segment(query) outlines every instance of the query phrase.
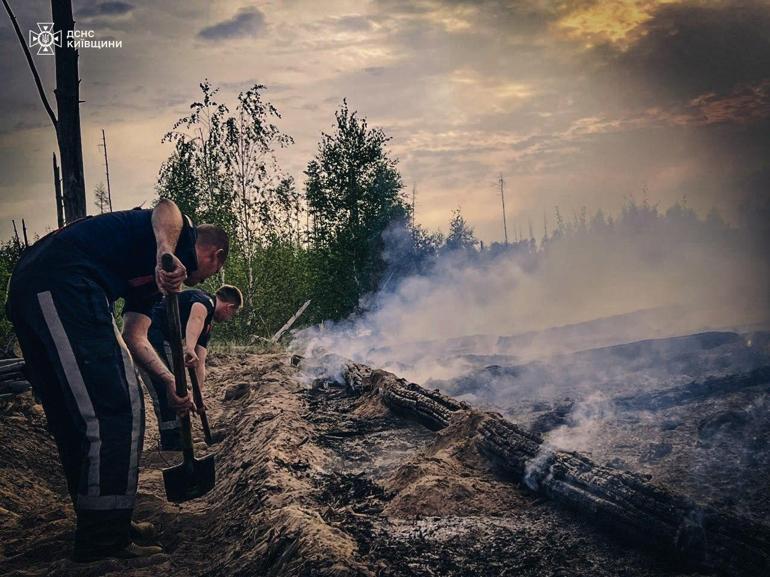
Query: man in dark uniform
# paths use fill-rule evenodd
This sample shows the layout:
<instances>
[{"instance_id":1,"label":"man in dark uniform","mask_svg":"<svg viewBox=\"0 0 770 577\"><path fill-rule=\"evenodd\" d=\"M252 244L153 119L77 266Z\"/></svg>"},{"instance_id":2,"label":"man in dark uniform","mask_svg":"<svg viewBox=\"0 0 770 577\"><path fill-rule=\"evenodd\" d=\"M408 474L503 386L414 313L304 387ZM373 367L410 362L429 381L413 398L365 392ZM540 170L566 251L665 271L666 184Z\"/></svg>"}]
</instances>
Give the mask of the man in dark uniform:
<instances>
[{"instance_id":1,"label":"man in dark uniform","mask_svg":"<svg viewBox=\"0 0 770 577\"><path fill-rule=\"evenodd\" d=\"M77 517L73 558L78 562L110 557L139 557L161 552L160 547L142 547L133 542L138 528L131 520L135 502L144 423L143 400L132 358L114 322L112 304L123 296L128 311L148 314L160 291L179 291L182 282L193 285L221 270L228 252L227 234L212 225L193 226L172 201L162 199L153 210L122 211L81 219L42 238L23 254L10 280L6 312L14 326L26 363L27 375L43 405L50 430L55 439ZM189 395L180 398L174 393L172 377L167 379L169 404L182 413L196 409ZM154 352L142 350L134 357L149 369L161 362ZM173 271L165 272L160 265L162 254L173 253ZM137 332L128 313L126 322L130 333Z\"/></svg>"},{"instance_id":2,"label":"man in dark uniform","mask_svg":"<svg viewBox=\"0 0 770 577\"><path fill-rule=\"evenodd\" d=\"M180 293L178 297L181 326L185 337L184 355L186 365L195 368L198 382L202 387L205 380L205 365L209 340L214 322L227 322L239 311L243 301L241 291L232 285L223 285L212 295L200 289L189 289ZM181 450L181 443L177 413L168 403L165 384L143 371L143 378L152 399L159 427L161 448L165 450ZM165 313L165 302L159 302L152 311L152 322L148 335L150 343L167 366L172 366L168 329Z\"/></svg>"}]
</instances>

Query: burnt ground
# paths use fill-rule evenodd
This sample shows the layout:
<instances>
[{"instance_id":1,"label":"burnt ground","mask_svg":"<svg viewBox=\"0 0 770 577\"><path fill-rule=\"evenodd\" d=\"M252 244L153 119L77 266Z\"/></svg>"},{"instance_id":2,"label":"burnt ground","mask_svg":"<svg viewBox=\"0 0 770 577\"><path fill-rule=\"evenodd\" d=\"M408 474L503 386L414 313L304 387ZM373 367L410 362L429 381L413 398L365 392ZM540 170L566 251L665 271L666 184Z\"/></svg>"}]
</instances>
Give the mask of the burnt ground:
<instances>
[{"instance_id":1,"label":"burnt ground","mask_svg":"<svg viewBox=\"0 0 770 577\"><path fill-rule=\"evenodd\" d=\"M0 574L22 576L128 575L137 576L313 575L446 576L669 576L690 574L655 553L621 541L575 514L537 498L490 469L460 430L435 433L390 413L375 396L352 398L336 386L308 389L286 354L214 356L206 393L210 419L225 439L209 449L217 455L217 487L204 498L177 506L164 501L160 468L177 461L174 454L156 451L157 435L150 412L142 466L136 518L156 523L166 554L136 562L114 560L76 565L67 559L74 525L53 445L44 430L44 418L28 394L0 405Z\"/></svg>"},{"instance_id":2,"label":"burnt ground","mask_svg":"<svg viewBox=\"0 0 770 577\"><path fill-rule=\"evenodd\" d=\"M334 452L339 473L320 477L321 501L330 507L321 514L328 523L355 537L360 551L378 576L449 576L634 575L685 575L661 559L616 540L572 514L534 496L490 470L466 438L431 432L418 424L405 421L385 411L373 415L373 399L351 399L342 389L308 393L313 422L319 427L319 444ZM341 424L339 414L351 415Z\"/></svg>"},{"instance_id":3,"label":"burnt ground","mask_svg":"<svg viewBox=\"0 0 770 577\"><path fill-rule=\"evenodd\" d=\"M766 523L770 512L770 380L770 333L711 332L672 338L650 340L553 356L522 364L498 359L490 366L482 359L478 366L453 382L436 382L432 384L479 407L502 412L507 418L540 434L557 447L580 452L601 463L647 475L653 481L731 513Z\"/></svg>"}]
</instances>

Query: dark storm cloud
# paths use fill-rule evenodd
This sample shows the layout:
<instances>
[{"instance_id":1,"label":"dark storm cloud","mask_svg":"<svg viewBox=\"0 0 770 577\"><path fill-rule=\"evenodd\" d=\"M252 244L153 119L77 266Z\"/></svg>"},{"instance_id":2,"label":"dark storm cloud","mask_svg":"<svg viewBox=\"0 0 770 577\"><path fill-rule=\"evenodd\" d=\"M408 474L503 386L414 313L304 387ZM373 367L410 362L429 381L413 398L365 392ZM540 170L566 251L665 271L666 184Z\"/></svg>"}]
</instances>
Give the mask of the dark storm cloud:
<instances>
[{"instance_id":1,"label":"dark storm cloud","mask_svg":"<svg viewBox=\"0 0 770 577\"><path fill-rule=\"evenodd\" d=\"M634 97L648 103L662 99L677 101L689 100L704 94L726 95L740 86L753 86L770 77L770 13L766 2L728 2L717 4L692 3L662 6L654 13L654 17L643 25L643 34L628 50L609 55L608 65L619 82L624 78L636 77L633 83Z\"/></svg>"},{"instance_id":2,"label":"dark storm cloud","mask_svg":"<svg viewBox=\"0 0 770 577\"><path fill-rule=\"evenodd\" d=\"M240 12L229 19L204 28L197 33L199 38L210 41L216 41L251 36L257 35L264 28L265 20L263 13L254 7Z\"/></svg>"},{"instance_id":3,"label":"dark storm cloud","mask_svg":"<svg viewBox=\"0 0 770 577\"><path fill-rule=\"evenodd\" d=\"M50 122L44 113L38 114L39 110L42 106L25 106L25 102L18 106L19 115L18 119L6 122L4 118L0 124L0 135L24 130L42 128L50 126Z\"/></svg>"},{"instance_id":4,"label":"dark storm cloud","mask_svg":"<svg viewBox=\"0 0 770 577\"><path fill-rule=\"evenodd\" d=\"M537 221L556 204L616 210L624 197L646 186L663 207L685 194L704 213L715 203L729 208L756 191L770 192L766 160L770 144L770 81L769 6L747 1L687 0L676 5L618 0L379 0L362 4L341 0L262 3L244 13L242 0L217 3L189 0L148 3L81 0L76 19L103 38L125 40L123 50L81 51L83 133L98 138L106 124L108 136L136 123L141 129L124 132L124 184L132 203L143 201L167 152L156 143L196 95L197 83L207 76L229 97L256 81L266 84L297 144L285 153L287 165L301 182L303 167L315 151L320 131L330 129L334 111L345 96L352 107L388 133L406 182L417 182L427 227L444 226L451 209L462 202L482 238L495 237L499 228L486 225L497 217L493 183L500 171L510 180L512 212L532 216ZM0 109L0 145L31 158L30 147L45 136L45 147L55 147L48 121L12 30L0 23ZM0 180L0 193L13 197L32 193L9 183L50 173L50 150L42 150L35 168L6 152L0 162ZM15 6L23 31L50 17L50 1L26 0ZM35 59L50 95L55 84L53 59ZM91 152L89 186L101 175L99 149L86 144L83 151ZM48 176L39 176L42 201L48 202ZM475 193L490 199L489 206L470 200ZM126 13L108 6L137 6ZM241 39L233 52L227 39Z\"/></svg>"},{"instance_id":5,"label":"dark storm cloud","mask_svg":"<svg viewBox=\"0 0 770 577\"><path fill-rule=\"evenodd\" d=\"M135 5L127 2L117 1L110 1L108 2L103 2L81 8L76 13L76 17L84 19L99 17L121 16L129 13L135 9Z\"/></svg>"}]
</instances>

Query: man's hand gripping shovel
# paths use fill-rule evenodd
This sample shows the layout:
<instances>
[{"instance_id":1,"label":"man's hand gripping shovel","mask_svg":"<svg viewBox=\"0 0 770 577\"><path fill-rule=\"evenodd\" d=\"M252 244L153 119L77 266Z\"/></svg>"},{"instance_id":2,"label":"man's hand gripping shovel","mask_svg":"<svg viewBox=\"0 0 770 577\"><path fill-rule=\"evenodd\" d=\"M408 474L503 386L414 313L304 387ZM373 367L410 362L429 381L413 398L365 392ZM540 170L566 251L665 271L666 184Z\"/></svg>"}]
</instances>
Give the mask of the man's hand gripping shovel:
<instances>
[{"instance_id":1,"label":"man's hand gripping shovel","mask_svg":"<svg viewBox=\"0 0 770 577\"><path fill-rule=\"evenodd\" d=\"M198 460L194 456L191 431L191 419L189 413L180 418L180 431L182 446L183 462L176 466L162 470L167 498L171 502L181 503L202 496L211 490L215 483L215 463L213 454ZM170 292L166 298L166 320L168 325L177 396L183 397L188 394L183 353L182 337L179 314L178 295ZM162 259L163 270L169 271L174 268L171 254L165 254Z\"/></svg>"}]
</instances>

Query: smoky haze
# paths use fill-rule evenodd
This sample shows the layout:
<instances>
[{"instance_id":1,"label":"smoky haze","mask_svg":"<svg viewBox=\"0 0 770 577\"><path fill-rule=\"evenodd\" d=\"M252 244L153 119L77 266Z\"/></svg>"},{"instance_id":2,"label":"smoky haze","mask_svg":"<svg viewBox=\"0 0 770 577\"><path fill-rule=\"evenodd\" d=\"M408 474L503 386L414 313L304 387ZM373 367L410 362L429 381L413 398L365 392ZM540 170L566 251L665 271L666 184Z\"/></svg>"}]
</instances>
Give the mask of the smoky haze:
<instances>
[{"instance_id":1,"label":"smoky haze","mask_svg":"<svg viewBox=\"0 0 770 577\"><path fill-rule=\"evenodd\" d=\"M572 223L560 225L546 242L522 241L506 248L500 245L484 250L441 251L425 272L389 282L390 287L366 299L364 313L343 322L306 329L296 334L294 347L310 354L319 348L361 362L394 371L417 382L455 377L472 368L474 355L493 360L497 354L517 363L554 354L710 330L759 328L770 320L768 301L768 265L761 231L747 219L738 227L727 226L715 213L704 219L679 204L664 212L644 204L630 203L616 218L575 216ZM397 238L390 238L387 256L394 264L404 257Z\"/></svg>"},{"instance_id":2,"label":"smoky haze","mask_svg":"<svg viewBox=\"0 0 770 577\"><path fill-rule=\"evenodd\" d=\"M770 372L770 307L768 302L767 211L759 201L746 210L740 226L728 226L714 214L700 218L679 204L664 212L631 202L615 219L575 217L543 243L521 242L507 248L442 252L424 272L399 279L362 303L363 313L344 322L305 329L296 334L292 347L308 357L309 377L339 379L343 357L382 368L430 388L436 388L479 409L492 409L545 439L542 452L527 464L528 475L543 476L550 450L578 451L612 467L639 472L698 500L759 520L767 517L766 479L770 471L767 376ZM394 266L405 259L403 237L392 231L388 256Z\"/></svg>"}]
</instances>

